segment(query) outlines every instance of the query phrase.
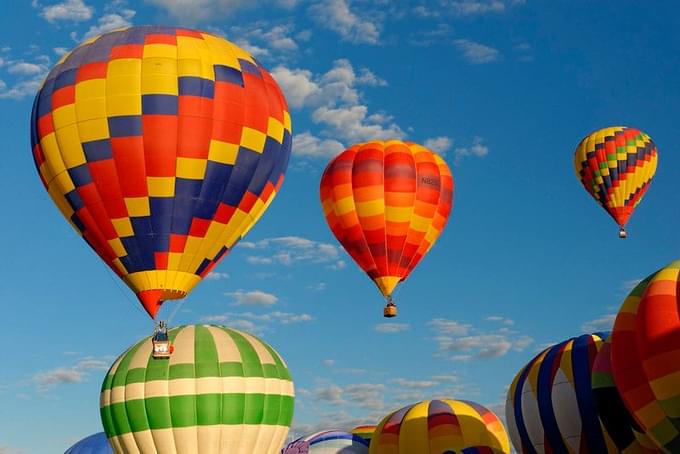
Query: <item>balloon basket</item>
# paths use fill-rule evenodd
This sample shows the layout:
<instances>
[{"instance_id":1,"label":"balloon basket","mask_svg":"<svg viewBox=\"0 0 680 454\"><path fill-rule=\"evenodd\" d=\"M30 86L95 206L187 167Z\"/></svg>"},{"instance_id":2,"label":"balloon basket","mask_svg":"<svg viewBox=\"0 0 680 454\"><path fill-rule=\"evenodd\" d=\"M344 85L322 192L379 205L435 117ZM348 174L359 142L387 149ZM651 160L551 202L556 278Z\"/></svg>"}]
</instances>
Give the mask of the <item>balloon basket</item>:
<instances>
[{"instance_id":1,"label":"balloon basket","mask_svg":"<svg viewBox=\"0 0 680 454\"><path fill-rule=\"evenodd\" d=\"M624 228L620 228L619 233L619 238L624 239L628 238L627 237L627 233Z\"/></svg>"},{"instance_id":2,"label":"balloon basket","mask_svg":"<svg viewBox=\"0 0 680 454\"><path fill-rule=\"evenodd\" d=\"M397 307L394 303L390 302L385 306L383 313L384 317L387 318L392 318L397 316Z\"/></svg>"}]
</instances>

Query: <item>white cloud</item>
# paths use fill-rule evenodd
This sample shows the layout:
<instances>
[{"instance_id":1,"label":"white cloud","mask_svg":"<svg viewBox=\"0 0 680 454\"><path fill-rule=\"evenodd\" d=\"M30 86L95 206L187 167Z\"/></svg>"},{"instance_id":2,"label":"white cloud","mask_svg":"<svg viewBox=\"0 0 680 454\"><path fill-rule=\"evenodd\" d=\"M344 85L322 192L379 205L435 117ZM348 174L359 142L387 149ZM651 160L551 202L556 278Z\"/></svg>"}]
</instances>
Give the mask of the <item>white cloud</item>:
<instances>
[{"instance_id":1,"label":"white cloud","mask_svg":"<svg viewBox=\"0 0 680 454\"><path fill-rule=\"evenodd\" d=\"M306 238L295 236L283 236L258 241L255 243L247 243L246 247L253 250L266 250L269 255L265 256L259 255L254 255L247 258L248 263L255 265L263 265L278 264L289 266L300 263L333 264L338 264L340 255L340 251L338 247L328 243L317 242Z\"/></svg>"},{"instance_id":2,"label":"white cloud","mask_svg":"<svg viewBox=\"0 0 680 454\"><path fill-rule=\"evenodd\" d=\"M272 23L262 20L249 24L230 27L228 33L224 33L221 29L214 29L218 34L223 35L232 40L241 47L256 57L269 57L269 59L285 59L294 58L299 47L296 41L297 35L294 37L294 25L291 23L280 24Z\"/></svg>"},{"instance_id":3,"label":"white cloud","mask_svg":"<svg viewBox=\"0 0 680 454\"><path fill-rule=\"evenodd\" d=\"M245 292L241 290L225 294L231 296L234 300L232 304L236 306L241 305L253 305L268 306L275 305L278 301L278 296L258 290Z\"/></svg>"},{"instance_id":4,"label":"white cloud","mask_svg":"<svg viewBox=\"0 0 680 454\"><path fill-rule=\"evenodd\" d=\"M53 23L57 21L72 21L76 22L81 21L85 21L91 19L93 14L94 8L85 4L82 0L65 0L63 2L47 6L41 7L40 15L49 22ZM36 2L33 6L39 6Z\"/></svg>"},{"instance_id":5,"label":"white cloud","mask_svg":"<svg viewBox=\"0 0 680 454\"><path fill-rule=\"evenodd\" d=\"M311 71L302 69L289 69L283 66L277 66L272 70L271 74L281 87L290 106L295 108L299 108L305 105L306 101L319 94L321 90L317 83L311 80L313 76Z\"/></svg>"},{"instance_id":6,"label":"white cloud","mask_svg":"<svg viewBox=\"0 0 680 454\"><path fill-rule=\"evenodd\" d=\"M369 19L361 17L351 10L349 4L344 0L325 0L310 7L309 12L313 19L320 25L328 28L338 33L343 40L355 43L378 44L380 37L380 32L379 25L370 21Z\"/></svg>"},{"instance_id":7,"label":"white cloud","mask_svg":"<svg viewBox=\"0 0 680 454\"><path fill-rule=\"evenodd\" d=\"M434 339L437 343L438 348L436 356L444 357L456 361L466 361L474 359L490 359L503 356L511 350L521 351L527 348L534 341L530 336L520 335L506 328L492 333L488 333L475 329L471 325L463 324L453 320L435 319L427 323L435 333Z\"/></svg>"},{"instance_id":8,"label":"white cloud","mask_svg":"<svg viewBox=\"0 0 680 454\"><path fill-rule=\"evenodd\" d=\"M17 82L13 85L9 86L4 82L0 80L0 99L21 99L27 96L34 96L42 84L42 75L40 76L29 80L25 80Z\"/></svg>"},{"instance_id":9,"label":"white cloud","mask_svg":"<svg viewBox=\"0 0 680 454\"><path fill-rule=\"evenodd\" d=\"M398 378L390 381L394 384L404 388L413 389L425 389L434 387L440 384L437 380L410 380L402 378Z\"/></svg>"},{"instance_id":10,"label":"white cloud","mask_svg":"<svg viewBox=\"0 0 680 454\"><path fill-rule=\"evenodd\" d=\"M399 333L410 329L410 325L403 323L381 323L374 326L374 331L381 333Z\"/></svg>"},{"instance_id":11,"label":"white cloud","mask_svg":"<svg viewBox=\"0 0 680 454\"><path fill-rule=\"evenodd\" d=\"M211 280L216 281L214 280L219 280L230 279L230 274L226 273L211 271L205 278L205 280Z\"/></svg>"},{"instance_id":12,"label":"white cloud","mask_svg":"<svg viewBox=\"0 0 680 454\"><path fill-rule=\"evenodd\" d=\"M45 371L38 372L32 377L32 381L37 385L39 390L43 391L62 384L73 384L83 382L89 375L89 371L95 370L99 371L108 369L111 363L112 358L108 358L100 359L92 357L84 357L77 362L74 366L66 367L59 367Z\"/></svg>"},{"instance_id":13,"label":"white cloud","mask_svg":"<svg viewBox=\"0 0 680 454\"><path fill-rule=\"evenodd\" d=\"M485 320L495 322L497 322L507 326L513 326L515 322L511 319L501 316L490 316L485 319Z\"/></svg>"},{"instance_id":14,"label":"white cloud","mask_svg":"<svg viewBox=\"0 0 680 454\"><path fill-rule=\"evenodd\" d=\"M336 361L336 360L331 359L327 359L322 361L322 364L327 367L331 367L335 365Z\"/></svg>"},{"instance_id":15,"label":"white cloud","mask_svg":"<svg viewBox=\"0 0 680 454\"><path fill-rule=\"evenodd\" d=\"M471 146L467 147L462 147L454 149L454 163L459 164L466 157L475 157L482 158L486 157L489 153L489 148L483 144L483 139L480 137L475 137Z\"/></svg>"},{"instance_id":16,"label":"white cloud","mask_svg":"<svg viewBox=\"0 0 680 454\"><path fill-rule=\"evenodd\" d=\"M46 73L47 69L45 65L41 64L32 63L21 61L11 63L7 70L11 74L29 76Z\"/></svg>"},{"instance_id":17,"label":"white cloud","mask_svg":"<svg viewBox=\"0 0 680 454\"><path fill-rule=\"evenodd\" d=\"M309 290L318 291L322 291L326 289L327 287L326 283L322 282L319 282L319 283L312 285L311 285L307 287Z\"/></svg>"},{"instance_id":18,"label":"white cloud","mask_svg":"<svg viewBox=\"0 0 680 454\"><path fill-rule=\"evenodd\" d=\"M521 5L525 3L525 0L444 0L442 5L455 15L462 16L477 16L492 13L503 13L511 6Z\"/></svg>"},{"instance_id":19,"label":"white cloud","mask_svg":"<svg viewBox=\"0 0 680 454\"><path fill-rule=\"evenodd\" d=\"M64 47L54 47L53 50L57 56L61 57L61 56L65 55L68 51L69 50Z\"/></svg>"},{"instance_id":20,"label":"white cloud","mask_svg":"<svg viewBox=\"0 0 680 454\"><path fill-rule=\"evenodd\" d=\"M285 325L308 322L314 320L311 315L304 313L300 314L278 311L274 311L269 313L259 314L251 312L241 312L243 313L232 312L202 317L201 321L207 323L227 323L231 326L238 327L247 331L260 332L266 331L267 327L266 325L277 324Z\"/></svg>"},{"instance_id":21,"label":"white cloud","mask_svg":"<svg viewBox=\"0 0 680 454\"><path fill-rule=\"evenodd\" d=\"M131 9L124 9L120 11L108 13L98 18L97 24L90 27L83 37L85 39L106 33L118 29L128 27L132 25L131 21L137 12ZM71 36L75 38L75 34Z\"/></svg>"},{"instance_id":22,"label":"white cloud","mask_svg":"<svg viewBox=\"0 0 680 454\"><path fill-rule=\"evenodd\" d=\"M617 314L608 314L603 316L596 319L585 322L581 327L582 332L590 333L604 331L611 331L616 318Z\"/></svg>"},{"instance_id":23,"label":"white cloud","mask_svg":"<svg viewBox=\"0 0 680 454\"><path fill-rule=\"evenodd\" d=\"M397 124L392 121L392 117L381 114L368 115L368 108L364 105L353 105L335 108L323 106L314 111L312 118L315 123L320 123L327 127L330 134L334 136L342 138L350 142L360 142L372 139L400 139L404 137L405 133Z\"/></svg>"},{"instance_id":24,"label":"white cloud","mask_svg":"<svg viewBox=\"0 0 680 454\"><path fill-rule=\"evenodd\" d=\"M388 85L387 81L377 76L371 71L366 67L360 69L360 74L357 79L357 83L366 85L371 86L386 86Z\"/></svg>"},{"instance_id":25,"label":"white cloud","mask_svg":"<svg viewBox=\"0 0 680 454\"><path fill-rule=\"evenodd\" d=\"M498 60L499 56L499 52L497 49L466 39L458 39L453 41L453 43L458 49L467 61L473 64L483 64L492 62Z\"/></svg>"},{"instance_id":26,"label":"white cloud","mask_svg":"<svg viewBox=\"0 0 680 454\"><path fill-rule=\"evenodd\" d=\"M443 136L428 139L424 142L424 146L442 155L446 153L453 145L453 141L449 137Z\"/></svg>"},{"instance_id":27,"label":"white cloud","mask_svg":"<svg viewBox=\"0 0 680 454\"><path fill-rule=\"evenodd\" d=\"M293 145L293 151L296 155L309 157L312 158L333 158L345 149L344 145L336 140L332 139L323 139L315 136L308 132L304 132L294 136Z\"/></svg>"}]
</instances>

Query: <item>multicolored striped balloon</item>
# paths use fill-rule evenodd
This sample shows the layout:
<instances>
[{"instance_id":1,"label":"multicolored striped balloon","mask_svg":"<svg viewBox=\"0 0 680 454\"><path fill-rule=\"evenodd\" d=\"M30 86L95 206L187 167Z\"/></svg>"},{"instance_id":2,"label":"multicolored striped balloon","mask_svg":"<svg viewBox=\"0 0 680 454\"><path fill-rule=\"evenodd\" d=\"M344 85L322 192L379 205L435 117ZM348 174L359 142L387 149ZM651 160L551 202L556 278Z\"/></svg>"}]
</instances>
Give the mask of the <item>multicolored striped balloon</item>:
<instances>
[{"instance_id":1,"label":"multicolored striped balloon","mask_svg":"<svg viewBox=\"0 0 680 454\"><path fill-rule=\"evenodd\" d=\"M524 454L575 453L618 453L617 448L599 419L592 391L592 373L594 361L608 333L598 333L573 338L548 348L531 360L515 377L509 389L506 405L506 419L511 440L517 451Z\"/></svg>"},{"instance_id":2,"label":"multicolored striped balloon","mask_svg":"<svg viewBox=\"0 0 680 454\"><path fill-rule=\"evenodd\" d=\"M620 453L627 454L659 454L663 452L658 447L644 432L631 416L624 404L614 381L611 363L611 334L600 349L595 359L592 372L592 389L597 411L601 421Z\"/></svg>"},{"instance_id":3,"label":"multicolored striped balloon","mask_svg":"<svg viewBox=\"0 0 680 454\"><path fill-rule=\"evenodd\" d=\"M377 427L376 425L361 425L351 429L351 433L360 437L367 441L370 446L370 442L374 434Z\"/></svg>"},{"instance_id":4,"label":"multicolored striped balloon","mask_svg":"<svg viewBox=\"0 0 680 454\"><path fill-rule=\"evenodd\" d=\"M398 283L406 279L411 272L433 245L444 228L452 208L453 192L453 179L449 168L443 159L429 149L415 143L396 140L384 141L377 140L351 146L331 161L326 168L320 183L320 197L325 217L332 232L354 260L371 278L385 297L390 297Z\"/></svg>"},{"instance_id":5,"label":"multicolored striped balloon","mask_svg":"<svg viewBox=\"0 0 680 454\"><path fill-rule=\"evenodd\" d=\"M619 126L601 129L588 135L579 144L574 155L574 163L577 176L585 188L591 195L614 219L621 228L622 236L625 237L625 225L647 190L656 171L658 158L656 146L648 135L637 129Z\"/></svg>"},{"instance_id":6,"label":"multicolored striped balloon","mask_svg":"<svg viewBox=\"0 0 680 454\"><path fill-rule=\"evenodd\" d=\"M284 95L269 73L247 52L225 39L205 32L171 27L147 26L118 30L88 40L62 58L48 75L34 101L31 123L31 144L36 167L48 193L67 220L112 270L134 291L149 314L154 317L162 301L185 297L255 224L272 201L281 186L291 150L291 121Z\"/></svg>"},{"instance_id":7,"label":"multicolored striped balloon","mask_svg":"<svg viewBox=\"0 0 680 454\"><path fill-rule=\"evenodd\" d=\"M615 382L628 409L647 434L667 453L680 452L680 281L680 261L676 261L642 281L625 300L616 320L612 337L612 366Z\"/></svg>"},{"instance_id":8,"label":"multicolored striped balloon","mask_svg":"<svg viewBox=\"0 0 680 454\"><path fill-rule=\"evenodd\" d=\"M286 438L293 415L294 389L290 374L284 361L271 346L249 334L220 326L190 325L169 330L169 336L176 348L169 360L153 359L151 337L140 341L116 360L104 380L101 395L101 415L104 428L116 453L167 454L187 454L278 453Z\"/></svg>"},{"instance_id":9,"label":"multicolored striped balloon","mask_svg":"<svg viewBox=\"0 0 680 454\"><path fill-rule=\"evenodd\" d=\"M386 416L377 427L370 445L370 454L438 454L455 452L510 453L510 446L506 431L498 417L488 409L476 403L462 400L433 400L420 402L403 408ZM467 451L474 448L478 451Z\"/></svg>"},{"instance_id":10,"label":"multicolored striped balloon","mask_svg":"<svg viewBox=\"0 0 680 454\"><path fill-rule=\"evenodd\" d=\"M280 454L368 454L368 442L359 436L339 430L326 430L296 440L285 447Z\"/></svg>"},{"instance_id":11,"label":"multicolored striped balloon","mask_svg":"<svg viewBox=\"0 0 680 454\"><path fill-rule=\"evenodd\" d=\"M101 432L87 437L81 440L68 449L64 454L113 454L113 450L107 438L105 433Z\"/></svg>"}]
</instances>

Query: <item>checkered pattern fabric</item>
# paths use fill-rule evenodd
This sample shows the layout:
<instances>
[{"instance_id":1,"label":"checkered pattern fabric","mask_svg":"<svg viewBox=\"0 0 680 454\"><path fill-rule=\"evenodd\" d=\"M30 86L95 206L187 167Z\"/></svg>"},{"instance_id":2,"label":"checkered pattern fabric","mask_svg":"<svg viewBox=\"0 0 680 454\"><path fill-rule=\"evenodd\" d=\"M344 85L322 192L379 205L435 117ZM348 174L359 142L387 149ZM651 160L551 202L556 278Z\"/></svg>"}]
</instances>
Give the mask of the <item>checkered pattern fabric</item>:
<instances>
[{"instance_id":1,"label":"checkered pattern fabric","mask_svg":"<svg viewBox=\"0 0 680 454\"><path fill-rule=\"evenodd\" d=\"M453 177L445 161L432 151L416 143L394 140L390 141L374 141L355 145L343 152L329 163L322 177L320 185L320 197L327 223L335 236L354 260L376 284L384 296L389 296L399 282L405 279L434 244L444 228L451 210L453 197Z\"/></svg>"},{"instance_id":2,"label":"checkered pattern fabric","mask_svg":"<svg viewBox=\"0 0 680 454\"><path fill-rule=\"evenodd\" d=\"M625 127L611 127L596 131L584 138L577 147L574 158L574 163L577 176L585 188L622 228L624 227L635 208L639 203L647 190L656 171L658 158L656 147L649 136L637 129Z\"/></svg>"},{"instance_id":3,"label":"checkered pattern fabric","mask_svg":"<svg viewBox=\"0 0 680 454\"><path fill-rule=\"evenodd\" d=\"M417 403L403 408L384 417L375 430L369 449L370 454L437 454L456 453L507 454L511 451L507 433L500 419L491 411L485 407L473 402L461 400L432 400Z\"/></svg>"},{"instance_id":4,"label":"checkered pattern fabric","mask_svg":"<svg viewBox=\"0 0 680 454\"><path fill-rule=\"evenodd\" d=\"M153 317L164 300L184 297L215 266L262 215L281 186L291 150L291 122L285 98L273 78L252 56L225 39L200 31L150 26L118 30L89 40L70 52L50 71L34 101L31 125L33 157L43 183L64 216L106 263L130 286Z\"/></svg>"},{"instance_id":5,"label":"checkered pattern fabric","mask_svg":"<svg viewBox=\"0 0 680 454\"><path fill-rule=\"evenodd\" d=\"M627 408L649 437L668 453L680 452L680 366L680 261L675 261L642 281L625 300L617 316L612 334L612 369L616 385Z\"/></svg>"}]
</instances>

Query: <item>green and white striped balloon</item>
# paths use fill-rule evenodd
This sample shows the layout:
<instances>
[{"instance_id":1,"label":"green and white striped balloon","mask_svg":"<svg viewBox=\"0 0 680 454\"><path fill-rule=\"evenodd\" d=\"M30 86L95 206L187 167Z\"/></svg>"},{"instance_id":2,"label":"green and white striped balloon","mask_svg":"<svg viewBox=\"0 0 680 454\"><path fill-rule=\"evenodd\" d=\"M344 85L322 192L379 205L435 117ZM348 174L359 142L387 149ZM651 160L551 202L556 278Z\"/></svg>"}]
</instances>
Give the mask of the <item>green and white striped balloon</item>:
<instances>
[{"instance_id":1,"label":"green and white striped balloon","mask_svg":"<svg viewBox=\"0 0 680 454\"><path fill-rule=\"evenodd\" d=\"M285 441L293 415L294 401L294 386L286 364L272 347L252 335L221 326L191 325L170 330L168 334L175 348L170 359L153 359L151 337L140 341L117 359L107 374L102 387L100 409L105 431L117 454L254 454L278 453Z\"/></svg>"}]
</instances>

